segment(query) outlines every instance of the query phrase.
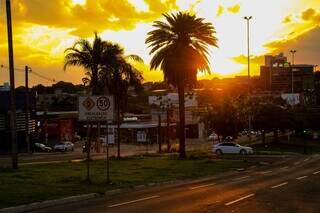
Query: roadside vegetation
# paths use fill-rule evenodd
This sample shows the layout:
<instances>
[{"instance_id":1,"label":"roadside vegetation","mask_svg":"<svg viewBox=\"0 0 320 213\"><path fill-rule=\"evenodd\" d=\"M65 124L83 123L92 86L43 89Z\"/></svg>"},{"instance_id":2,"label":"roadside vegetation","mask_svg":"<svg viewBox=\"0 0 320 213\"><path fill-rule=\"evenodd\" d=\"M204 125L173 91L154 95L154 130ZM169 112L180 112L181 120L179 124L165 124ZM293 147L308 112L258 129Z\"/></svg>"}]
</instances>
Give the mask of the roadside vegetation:
<instances>
[{"instance_id":1,"label":"roadside vegetation","mask_svg":"<svg viewBox=\"0 0 320 213\"><path fill-rule=\"evenodd\" d=\"M86 183L86 162L74 163L65 163L36 165L20 166L19 170L14 171L10 169L0 169L0 208L59 198L89 193L104 193L105 191L120 188L129 188L138 185L178 180L191 179L213 175L235 169L247 167L251 164L243 160L215 160L204 153L189 153L188 158L183 160L179 159L178 155L170 155L162 156L158 155L148 156L138 156L122 158L121 160L111 159L111 184L106 184L106 162L103 160L93 161L91 169L91 184Z\"/></svg>"}]
</instances>

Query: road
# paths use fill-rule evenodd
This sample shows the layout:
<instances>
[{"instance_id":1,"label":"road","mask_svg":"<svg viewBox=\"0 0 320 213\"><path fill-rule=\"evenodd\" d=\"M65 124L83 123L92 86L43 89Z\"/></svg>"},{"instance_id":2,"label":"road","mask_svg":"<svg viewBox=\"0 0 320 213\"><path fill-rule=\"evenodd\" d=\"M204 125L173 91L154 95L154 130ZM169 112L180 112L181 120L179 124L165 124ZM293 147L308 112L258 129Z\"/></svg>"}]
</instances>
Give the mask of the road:
<instances>
[{"instance_id":1,"label":"road","mask_svg":"<svg viewBox=\"0 0 320 213\"><path fill-rule=\"evenodd\" d=\"M89 212L106 212L110 213L131 212L208 212L288 212L301 212L305 213L312 212L320 213L320 156L302 156L293 161L292 159L288 159L273 165L251 168L242 172L236 172L214 177L210 180L173 185L159 186L125 193L84 202L55 207L53 208L40 210L37 212L74 212L78 213Z\"/></svg>"}]
</instances>

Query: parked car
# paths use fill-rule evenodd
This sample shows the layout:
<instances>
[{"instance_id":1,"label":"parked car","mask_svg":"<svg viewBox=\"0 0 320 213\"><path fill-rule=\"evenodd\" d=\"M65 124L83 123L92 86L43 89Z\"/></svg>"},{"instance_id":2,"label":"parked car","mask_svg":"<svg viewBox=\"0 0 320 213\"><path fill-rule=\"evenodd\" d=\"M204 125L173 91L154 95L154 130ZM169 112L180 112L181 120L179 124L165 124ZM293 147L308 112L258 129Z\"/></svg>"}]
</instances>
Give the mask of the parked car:
<instances>
[{"instance_id":1,"label":"parked car","mask_svg":"<svg viewBox=\"0 0 320 213\"><path fill-rule=\"evenodd\" d=\"M52 148L41 143L35 143L34 146L34 151L37 152L51 152L52 150Z\"/></svg>"},{"instance_id":2,"label":"parked car","mask_svg":"<svg viewBox=\"0 0 320 213\"><path fill-rule=\"evenodd\" d=\"M65 142L62 142L54 146L54 150L57 151L61 151L63 152L68 151L74 151L74 144L72 142L68 142L69 141Z\"/></svg>"},{"instance_id":3,"label":"parked car","mask_svg":"<svg viewBox=\"0 0 320 213\"><path fill-rule=\"evenodd\" d=\"M222 142L224 143L220 143L213 146L213 152L217 154L217 155L226 154L240 154L244 155L249 154L253 154L253 149L250 147L242 146L238 144L231 142Z\"/></svg>"}]
</instances>

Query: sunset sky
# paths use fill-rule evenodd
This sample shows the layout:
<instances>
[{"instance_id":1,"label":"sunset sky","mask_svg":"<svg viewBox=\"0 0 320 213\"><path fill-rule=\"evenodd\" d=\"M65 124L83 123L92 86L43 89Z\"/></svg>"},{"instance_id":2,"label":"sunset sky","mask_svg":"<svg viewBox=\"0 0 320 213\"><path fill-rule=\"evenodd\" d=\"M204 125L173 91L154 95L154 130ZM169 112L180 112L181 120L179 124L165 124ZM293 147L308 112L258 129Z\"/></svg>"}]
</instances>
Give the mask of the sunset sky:
<instances>
[{"instance_id":1,"label":"sunset sky","mask_svg":"<svg viewBox=\"0 0 320 213\"><path fill-rule=\"evenodd\" d=\"M161 18L161 13L181 11L190 11L212 23L216 27L219 48L212 49L211 56L212 75L199 76L200 78L227 77L246 74L246 24L242 17L249 15L254 16L251 25L251 38L252 64L253 74L259 74L259 65L264 62L263 55L269 53L275 53L283 52L288 55L289 49L297 49L296 63L320 64L320 0L314 0L12 0L12 7L14 42L15 65L18 69L28 65L35 71L51 79L69 81L79 84L84 74L80 68L74 68L63 71L63 60L65 48L69 47L80 37L92 39L96 30L104 39L120 43L125 49L127 54L138 54L145 60L145 64L140 64L139 68L144 72L145 81L162 81L162 75L160 71L149 71L148 64L150 59L148 47L144 44L147 32L152 29L152 22ZM5 0L0 0L0 64L8 65L7 50L7 42L5 8ZM30 84L52 84L52 81L46 80L35 75L30 75ZM8 70L0 67L0 83L8 81L9 77ZM17 70L16 77L17 86L23 84L23 72Z\"/></svg>"}]
</instances>

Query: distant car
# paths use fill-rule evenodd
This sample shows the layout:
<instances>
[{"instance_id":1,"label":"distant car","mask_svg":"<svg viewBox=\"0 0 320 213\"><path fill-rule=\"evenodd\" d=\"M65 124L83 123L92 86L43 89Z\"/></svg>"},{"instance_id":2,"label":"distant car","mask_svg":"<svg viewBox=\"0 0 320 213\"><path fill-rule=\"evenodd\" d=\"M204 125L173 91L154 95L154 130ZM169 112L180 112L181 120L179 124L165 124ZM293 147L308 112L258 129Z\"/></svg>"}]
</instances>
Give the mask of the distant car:
<instances>
[{"instance_id":1,"label":"distant car","mask_svg":"<svg viewBox=\"0 0 320 213\"><path fill-rule=\"evenodd\" d=\"M208 136L207 140L210 141L214 140L214 141L218 140L218 135L217 134L213 132L213 133Z\"/></svg>"},{"instance_id":2,"label":"distant car","mask_svg":"<svg viewBox=\"0 0 320 213\"><path fill-rule=\"evenodd\" d=\"M68 141L66 142L62 142L54 146L54 150L56 151L60 151L64 152L67 151L73 151L74 149L74 144L72 142L68 142Z\"/></svg>"},{"instance_id":3,"label":"distant car","mask_svg":"<svg viewBox=\"0 0 320 213\"><path fill-rule=\"evenodd\" d=\"M244 155L249 154L253 154L253 149L250 147L241 146L241 145L235 143L229 142L222 142L224 143L220 143L213 146L213 152L217 154L217 155L226 154L239 154Z\"/></svg>"},{"instance_id":4,"label":"distant car","mask_svg":"<svg viewBox=\"0 0 320 213\"><path fill-rule=\"evenodd\" d=\"M51 152L52 150L52 148L41 143L35 143L34 146L35 151L38 152Z\"/></svg>"},{"instance_id":5,"label":"distant car","mask_svg":"<svg viewBox=\"0 0 320 213\"><path fill-rule=\"evenodd\" d=\"M81 136L80 136L76 134L75 133L74 139L76 142L81 140Z\"/></svg>"}]
</instances>

